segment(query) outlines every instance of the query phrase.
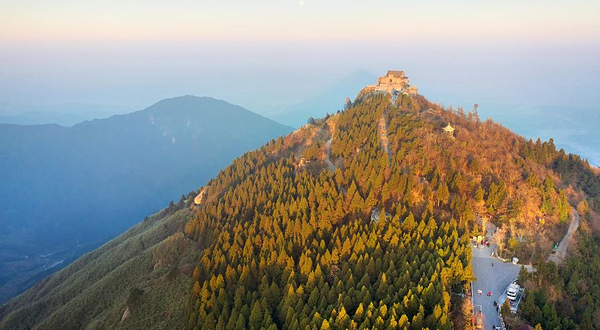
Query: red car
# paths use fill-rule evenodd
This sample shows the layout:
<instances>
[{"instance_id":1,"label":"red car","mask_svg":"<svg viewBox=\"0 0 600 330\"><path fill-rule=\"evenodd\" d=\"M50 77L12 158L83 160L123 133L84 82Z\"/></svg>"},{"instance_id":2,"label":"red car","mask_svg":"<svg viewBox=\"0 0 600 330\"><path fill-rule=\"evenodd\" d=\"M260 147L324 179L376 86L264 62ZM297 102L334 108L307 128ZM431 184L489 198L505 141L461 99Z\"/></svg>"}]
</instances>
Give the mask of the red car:
<instances>
[{"instance_id":1,"label":"red car","mask_svg":"<svg viewBox=\"0 0 600 330\"><path fill-rule=\"evenodd\" d=\"M488 291L487 296L492 296L492 292L490 291Z\"/></svg>"}]
</instances>

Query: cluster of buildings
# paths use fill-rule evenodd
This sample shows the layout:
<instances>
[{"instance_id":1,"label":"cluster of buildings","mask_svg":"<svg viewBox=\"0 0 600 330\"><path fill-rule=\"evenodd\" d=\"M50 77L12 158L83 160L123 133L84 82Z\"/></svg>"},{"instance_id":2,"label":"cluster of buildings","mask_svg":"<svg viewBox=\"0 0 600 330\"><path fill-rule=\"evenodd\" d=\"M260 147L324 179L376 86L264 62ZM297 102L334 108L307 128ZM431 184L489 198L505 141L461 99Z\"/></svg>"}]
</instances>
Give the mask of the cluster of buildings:
<instances>
[{"instance_id":1,"label":"cluster of buildings","mask_svg":"<svg viewBox=\"0 0 600 330\"><path fill-rule=\"evenodd\" d=\"M399 95L416 96L418 93L418 88L415 86L411 86L409 82L409 78L405 75L404 71L392 70L388 70L386 75L378 78L377 84L367 86L362 90L360 94L371 93L387 93L392 95L392 103L395 103ZM454 134L455 128L449 123L441 129L451 138L454 139ZM438 110L430 109L423 112L436 115L441 112ZM347 98L344 104L344 110L351 106L351 101Z\"/></svg>"},{"instance_id":2,"label":"cluster of buildings","mask_svg":"<svg viewBox=\"0 0 600 330\"><path fill-rule=\"evenodd\" d=\"M399 71L389 70L385 76L378 78L377 84L368 86L363 89L363 92L383 92L388 93L392 95L398 95L399 93L411 96L418 95L418 90L416 86L410 86L408 78L403 71Z\"/></svg>"}]
</instances>

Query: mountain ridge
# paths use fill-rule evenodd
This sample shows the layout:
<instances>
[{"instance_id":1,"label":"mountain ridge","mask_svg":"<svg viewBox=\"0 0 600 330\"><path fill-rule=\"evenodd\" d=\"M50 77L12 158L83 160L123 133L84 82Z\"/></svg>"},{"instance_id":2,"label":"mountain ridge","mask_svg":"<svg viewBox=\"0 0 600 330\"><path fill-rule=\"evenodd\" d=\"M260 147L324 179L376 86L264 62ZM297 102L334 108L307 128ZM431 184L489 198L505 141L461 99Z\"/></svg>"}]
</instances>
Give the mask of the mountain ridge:
<instances>
[{"instance_id":1,"label":"mountain ridge","mask_svg":"<svg viewBox=\"0 0 600 330\"><path fill-rule=\"evenodd\" d=\"M162 295L190 298L176 325L188 329L235 328L299 329L393 328L470 329L471 313L469 301L458 297L469 291L472 277L470 239L483 231L477 218L503 225L505 235L497 238L504 246L497 251L504 256L517 255L524 261L535 260L536 254L548 255L551 242L559 237L571 203L579 205L588 220L597 214L600 180L579 157L556 150L552 142L528 141L490 120L481 123L477 113L443 108L419 95L363 92L347 110L312 122L287 135L239 157L206 184L199 206L192 202L200 188L166 210L189 218L173 222L184 227L162 233L161 238L196 242L181 249L169 249L157 259L173 260L175 281L156 260L141 260L135 265L142 273L124 273L118 281L129 283L116 300L89 316L84 306L68 313L42 301L57 298L64 292L55 280L55 293L40 293L35 287L1 308L0 328L37 327L100 328L104 325L167 328L173 324L155 323L159 315L134 306L154 302L157 296L144 294L154 281L135 282L135 278L152 276L158 263L160 283L175 283L181 279L188 284ZM197 259L189 276L176 259L183 254ZM102 320L81 325L73 312ZM94 301L96 297L82 293L77 299ZM94 264L86 264L87 272L94 272ZM449 122L455 131L443 131ZM74 274L73 282L86 282ZM158 310L169 311L167 303ZM33 312L40 317L27 318Z\"/></svg>"}]
</instances>

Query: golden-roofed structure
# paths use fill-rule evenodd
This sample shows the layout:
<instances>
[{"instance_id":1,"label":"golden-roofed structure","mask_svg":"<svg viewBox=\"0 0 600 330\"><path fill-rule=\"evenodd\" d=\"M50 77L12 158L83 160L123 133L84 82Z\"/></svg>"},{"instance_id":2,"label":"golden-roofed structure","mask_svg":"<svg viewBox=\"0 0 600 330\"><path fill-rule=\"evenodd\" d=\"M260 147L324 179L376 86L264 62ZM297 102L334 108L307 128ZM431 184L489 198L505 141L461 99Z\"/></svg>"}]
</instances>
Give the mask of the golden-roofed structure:
<instances>
[{"instance_id":1,"label":"golden-roofed structure","mask_svg":"<svg viewBox=\"0 0 600 330\"><path fill-rule=\"evenodd\" d=\"M411 86L409 83L409 78L405 75L404 71L391 70L384 76L378 78L377 84L368 86L363 89L364 92L383 92L388 93L392 95L397 95L400 93L413 96L418 94L418 90L416 86Z\"/></svg>"},{"instance_id":2,"label":"golden-roofed structure","mask_svg":"<svg viewBox=\"0 0 600 330\"><path fill-rule=\"evenodd\" d=\"M453 136L453 131L454 133L455 128L450 125L450 124L449 122L447 126L442 129L451 136Z\"/></svg>"}]
</instances>

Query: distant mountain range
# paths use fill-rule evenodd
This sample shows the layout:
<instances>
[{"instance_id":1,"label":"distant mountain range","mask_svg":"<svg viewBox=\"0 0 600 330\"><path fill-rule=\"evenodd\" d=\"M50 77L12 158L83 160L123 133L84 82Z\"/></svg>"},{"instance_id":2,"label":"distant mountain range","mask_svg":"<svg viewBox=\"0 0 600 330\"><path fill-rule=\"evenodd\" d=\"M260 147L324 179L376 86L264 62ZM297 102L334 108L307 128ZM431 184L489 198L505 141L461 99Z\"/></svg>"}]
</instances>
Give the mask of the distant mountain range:
<instances>
[{"instance_id":1,"label":"distant mountain range","mask_svg":"<svg viewBox=\"0 0 600 330\"><path fill-rule=\"evenodd\" d=\"M454 99L454 91L441 92L434 96L443 104L453 100L451 104L460 106L469 110L474 102L479 104L479 112L482 118L492 118L519 134L529 138L546 140L552 137L557 141L557 146L569 152L576 153L587 159L593 166L600 167L600 130L595 129L596 123L600 121L600 109L580 106L548 106L517 104L491 103L479 97ZM261 105L254 104L257 109L264 110L260 113L288 126L299 127L306 123L308 117L321 118L327 113L334 113L343 108L343 100L347 97L353 97L364 86L376 81L377 75L367 71L355 71L332 84L323 82L317 93L302 94L296 103L290 102L284 97L270 99L274 104L267 102ZM135 109L139 108L130 104L126 105L83 103L74 103L18 106L0 103L0 123L31 125L48 124L53 123L65 126L71 126L77 123L95 118L105 118L113 114L125 113L127 109ZM422 86L424 90L433 89L430 82ZM249 100L239 98L238 102L245 104L252 104Z\"/></svg>"},{"instance_id":2,"label":"distant mountain range","mask_svg":"<svg viewBox=\"0 0 600 330\"><path fill-rule=\"evenodd\" d=\"M493 105L481 104L479 109L482 117L490 117L518 133L533 139L540 137L543 141L553 137L558 147L563 148L568 152L579 154L585 158L596 167L600 166L600 131L597 126L600 121L600 108L559 107L539 106L535 107L512 105Z\"/></svg>"},{"instance_id":3,"label":"distant mountain range","mask_svg":"<svg viewBox=\"0 0 600 330\"><path fill-rule=\"evenodd\" d=\"M184 96L161 101L144 110L99 120L86 121L70 127L55 125L40 125L28 126L0 124L0 234L0 302L20 292L36 280L110 238L124 231L145 216L161 208L171 200L179 200L181 194L198 188L236 157L293 129L232 104L207 97Z\"/></svg>"},{"instance_id":4,"label":"distant mountain range","mask_svg":"<svg viewBox=\"0 0 600 330\"><path fill-rule=\"evenodd\" d=\"M47 124L57 124L63 126L72 126L83 121L103 118L107 118L116 114L124 114L132 112L132 110L143 108L143 106L128 104L121 104L117 105L111 104L81 103L40 104L20 104L0 103L0 124L38 125Z\"/></svg>"},{"instance_id":5,"label":"distant mountain range","mask_svg":"<svg viewBox=\"0 0 600 330\"><path fill-rule=\"evenodd\" d=\"M4 115L0 116L0 124L7 124L30 125L57 124L63 126L71 126L89 119L91 119L96 116L83 116L75 114L55 112L51 111L33 111L31 112L27 112L11 115ZM101 118L105 116L97 116Z\"/></svg>"}]
</instances>

